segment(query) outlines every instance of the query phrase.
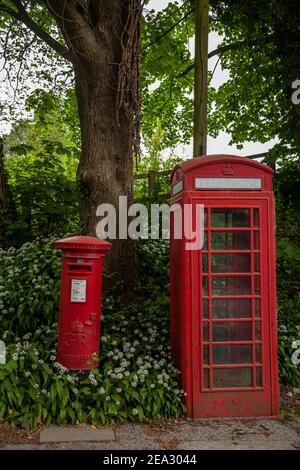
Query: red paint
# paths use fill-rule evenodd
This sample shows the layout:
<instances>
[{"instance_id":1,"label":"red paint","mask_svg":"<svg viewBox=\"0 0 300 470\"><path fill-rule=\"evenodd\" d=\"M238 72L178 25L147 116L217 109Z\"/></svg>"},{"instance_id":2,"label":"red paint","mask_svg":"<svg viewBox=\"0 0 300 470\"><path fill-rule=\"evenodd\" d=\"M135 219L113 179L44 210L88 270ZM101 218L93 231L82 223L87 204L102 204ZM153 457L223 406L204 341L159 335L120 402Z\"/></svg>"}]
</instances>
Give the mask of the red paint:
<instances>
[{"instance_id":1,"label":"red paint","mask_svg":"<svg viewBox=\"0 0 300 470\"><path fill-rule=\"evenodd\" d=\"M56 241L55 246L62 251L62 263L59 322L58 331L58 353L57 358L58 362L68 369L77 370L91 369L96 366L97 362L93 360L93 355L99 356L100 318L101 308L103 255L111 248L111 244L93 237L85 236L77 236Z\"/></svg>"},{"instance_id":2,"label":"red paint","mask_svg":"<svg viewBox=\"0 0 300 470\"><path fill-rule=\"evenodd\" d=\"M206 215L206 225L205 232L207 243L200 251L186 251L186 239L174 240L172 231L173 220L171 215L170 269L171 283L171 347L181 373L182 387L187 392L186 401L188 417L198 418L264 416L277 416L279 412L279 400L277 348L276 293L275 221L274 197L272 190L272 168L242 157L221 155L200 157L176 166L171 176L171 185L182 182L182 191L171 197L171 204L193 204L193 215L197 204L204 204ZM209 178L257 178L261 180L261 189L195 189L195 179L200 177Z\"/></svg>"}]
</instances>

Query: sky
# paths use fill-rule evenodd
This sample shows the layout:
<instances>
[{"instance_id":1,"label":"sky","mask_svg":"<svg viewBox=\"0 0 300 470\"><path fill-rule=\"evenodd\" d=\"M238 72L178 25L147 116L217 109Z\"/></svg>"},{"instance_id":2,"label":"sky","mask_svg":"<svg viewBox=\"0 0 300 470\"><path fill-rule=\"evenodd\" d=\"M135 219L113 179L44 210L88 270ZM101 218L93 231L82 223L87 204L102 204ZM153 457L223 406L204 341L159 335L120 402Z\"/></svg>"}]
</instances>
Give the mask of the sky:
<instances>
[{"instance_id":1,"label":"sky","mask_svg":"<svg viewBox=\"0 0 300 470\"><path fill-rule=\"evenodd\" d=\"M274 140L264 144L257 142L246 142L242 150L238 149L233 145L229 145L230 139L230 135L224 132L223 132L215 139L208 136L208 154L218 154L222 153L227 154L231 154L245 156L263 153L266 152L277 142ZM229 74L227 70L222 70L220 63L216 69L212 82L212 86L218 87L229 79ZM164 9L168 4L170 0L150 0L147 6L148 9L154 9L158 11ZM215 33L211 33L209 36L209 52L216 49L222 38ZM179 156L187 158L192 156L192 144L188 146L179 146L177 152ZM213 70L217 61L217 57L216 57L209 60L209 70ZM190 52L194 53L194 45L192 40L190 46Z\"/></svg>"}]
</instances>

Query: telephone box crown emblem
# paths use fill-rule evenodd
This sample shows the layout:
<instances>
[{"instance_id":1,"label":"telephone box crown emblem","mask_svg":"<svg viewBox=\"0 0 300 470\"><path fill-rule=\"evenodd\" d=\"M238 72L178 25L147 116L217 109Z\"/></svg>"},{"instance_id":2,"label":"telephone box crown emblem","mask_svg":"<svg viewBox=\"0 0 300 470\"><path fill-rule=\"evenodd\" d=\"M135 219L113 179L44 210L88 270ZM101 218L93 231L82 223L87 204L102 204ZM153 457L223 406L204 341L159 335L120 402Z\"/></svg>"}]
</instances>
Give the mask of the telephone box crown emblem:
<instances>
[{"instance_id":1,"label":"telephone box crown emblem","mask_svg":"<svg viewBox=\"0 0 300 470\"><path fill-rule=\"evenodd\" d=\"M236 170L232 165L231 163L227 163L222 171L223 174L226 175L230 176L235 175L236 171Z\"/></svg>"}]
</instances>

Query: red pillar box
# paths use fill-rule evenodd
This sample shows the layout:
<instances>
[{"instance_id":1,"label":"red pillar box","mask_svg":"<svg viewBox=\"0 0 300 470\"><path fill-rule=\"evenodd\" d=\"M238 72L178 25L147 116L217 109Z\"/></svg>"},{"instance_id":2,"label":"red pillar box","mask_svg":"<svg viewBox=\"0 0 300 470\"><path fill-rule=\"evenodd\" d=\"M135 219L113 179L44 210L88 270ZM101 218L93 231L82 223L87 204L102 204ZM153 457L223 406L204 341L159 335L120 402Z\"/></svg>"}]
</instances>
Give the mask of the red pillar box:
<instances>
[{"instance_id":1,"label":"red pillar box","mask_svg":"<svg viewBox=\"0 0 300 470\"><path fill-rule=\"evenodd\" d=\"M195 231L195 221L186 219L195 217L197 204L204 204L204 247L193 250L187 250L187 241L184 237L175 239L171 229L170 251L171 301L171 336L172 350L181 373L183 387L186 392L186 402L188 417L203 418L277 416L279 411L278 373L277 358L275 224L274 199L272 189L272 168L245 158L221 155L209 157L200 157L176 166L171 177L172 192L171 205L171 228L177 211L181 208L183 224L193 222ZM185 205L190 205L191 211L186 215L183 209Z\"/></svg>"},{"instance_id":2,"label":"red pillar box","mask_svg":"<svg viewBox=\"0 0 300 470\"><path fill-rule=\"evenodd\" d=\"M74 370L84 370L93 368L97 365L96 361L91 362L94 355L99 356L100 318L101 306L103 259L105 253L111 249L111 244L90 236L76 236L56 241L55 246L62 251L62 263L59 324L58 329L58 354L57 359L64 367Z\"/></svg>"}]
</instances>

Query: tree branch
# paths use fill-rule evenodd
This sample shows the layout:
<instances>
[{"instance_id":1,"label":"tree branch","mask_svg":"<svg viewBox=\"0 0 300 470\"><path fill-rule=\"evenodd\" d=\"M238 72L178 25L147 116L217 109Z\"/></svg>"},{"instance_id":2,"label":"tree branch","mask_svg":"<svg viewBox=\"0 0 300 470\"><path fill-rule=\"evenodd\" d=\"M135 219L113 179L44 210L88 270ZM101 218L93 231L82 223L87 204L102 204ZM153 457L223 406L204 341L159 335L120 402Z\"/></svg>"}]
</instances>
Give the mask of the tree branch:
<instances>
[{"instance_id":1,"label":"tree branch","mask_svg":"<svg viewBox=\"0 0 300 470\"><path fill-rule=\"evenodd\" d=\"M253 47L262 45L262 42L257 40L258 41L238 41L238 42L221 46L216 49L212 51L208 54L208 59L210 59L217 55L223 55L225 52L230 51L238 50L244 46L249 47ZM194 62L176 77L180 78L186 75L192 70L194 69ZM264 45L272 43L274 39L273 35L267 38L263 44L263 47Z\"/></svg>"},{"instance_id":2,"label":"tree branch","mask_svg":"<svg viewBox=\"0 0 300 470\"><path fill-rule=\"evenodd\" d=\"M102 51L97 41L97 39L87 11L86 4L83 8L82 0L42 0L49 12L55 19L60 29L71 52L73 58L77 57L88 62L98 62Z\"/></svg>"},{"instance_id":3,"label":"tree branch","mask_svg":"<svg viewBox=\"0 0 300 470\"><path fill-rule=\"evenodd\" d=\"M88 8L89 18L92 24L95 26L99 23L100 17L100 4L99 0L88 0Z\"/></svg>"},{"instance_id":4,"label":"tree branch","mask_svg":"<svg viewBox=\"0 0 300 470\"><path fill-rule=\"evenodd\" d=\"M195 9L193 8L185 14L182 18L172 25L169 29L165 31L159 36L154 40L145 45L141 50L142 51L143 51L158 42L167 35L194 12Z\"/></svg>"},{"instance_id":5,"label":"tree branch","mask_svg":"<svg viewBox=\"0 0 300 470\"><path fill-rule=\"evenodd\" d=\"M11 16L17 19L19 19L18 12L9 7L8 6L1 3L0 4L0 12L6 13Z\"/></svg>"},{"instance_id":6,"label":"tree branch","mask_svg":"<svg viewBox=\"0 0 300 470\"><path fill-rule=\"evenodd\" d=\"M64 58L71 61L70 51L63 45L58 42L30 17L21 1L19 0L12 0L16 7L17 11L2 4L0 4L0 10L8 14L14 18L21 22L29 29L39 38L42 40L55 51Z\"/></svg>"}]
</instances>

